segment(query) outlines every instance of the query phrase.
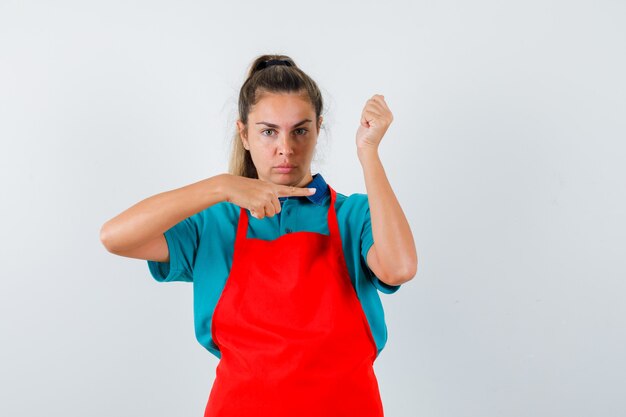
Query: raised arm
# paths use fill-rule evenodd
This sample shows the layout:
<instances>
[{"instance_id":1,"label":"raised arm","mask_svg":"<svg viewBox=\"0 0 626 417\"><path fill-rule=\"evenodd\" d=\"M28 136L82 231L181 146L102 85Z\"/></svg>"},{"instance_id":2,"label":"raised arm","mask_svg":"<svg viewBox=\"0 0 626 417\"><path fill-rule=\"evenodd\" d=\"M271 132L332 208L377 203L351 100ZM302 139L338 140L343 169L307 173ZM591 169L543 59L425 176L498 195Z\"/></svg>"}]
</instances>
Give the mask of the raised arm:
<instances>
[{"instance_id":1,"label":"raised arm","mask_svg":"<svg viewBox=\"0 0 626 417\"><path fill-rule=\"evenodd\" d=\"M367 263L377 277L389 285L399 285L411 280L417 273L417 255L413 235L407 220L386 176L384 169L377 152L371 151L369 152L359 152L359 158L363 168L370 210L372 234L374 242L367 255Z\"/></svg>"},{"instance_id":2,"label":"raised arm","mask_svg":"<svg viewBox=\"0 0 626 417\"><path fill-rule=\"evenodd\" d=\"M390 285L399 285L411 280L417 273L417 254L412 232L402 209L388 180L378 153L378 146L393 118L386 104L382 95L375 95L367 103L362 113L361 122L357 132L357 153L363 169L370 210L372 233L374 242L367 255L367 262L369 267L380 280Z\"/></svg>"}]
</instances>

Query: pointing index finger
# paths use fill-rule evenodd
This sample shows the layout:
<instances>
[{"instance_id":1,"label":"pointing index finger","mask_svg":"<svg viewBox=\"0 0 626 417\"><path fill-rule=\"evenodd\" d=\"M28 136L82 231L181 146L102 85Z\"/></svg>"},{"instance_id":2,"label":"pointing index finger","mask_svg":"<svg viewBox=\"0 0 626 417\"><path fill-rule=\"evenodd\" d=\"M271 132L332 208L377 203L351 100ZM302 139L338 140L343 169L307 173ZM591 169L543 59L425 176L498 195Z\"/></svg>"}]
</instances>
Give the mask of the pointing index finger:
<instances>
[{"instance_id":1,"label":"pointing index finger","mask_svg":"<svg viewBox=\"0 0 626 417\"><path fill-rule=\"evenodd\" d=\"M300 187L290 186L281 186L278 190L278 197L291 196L310 196L316 192L315 188Z\"/></svg>"}]
</instances>

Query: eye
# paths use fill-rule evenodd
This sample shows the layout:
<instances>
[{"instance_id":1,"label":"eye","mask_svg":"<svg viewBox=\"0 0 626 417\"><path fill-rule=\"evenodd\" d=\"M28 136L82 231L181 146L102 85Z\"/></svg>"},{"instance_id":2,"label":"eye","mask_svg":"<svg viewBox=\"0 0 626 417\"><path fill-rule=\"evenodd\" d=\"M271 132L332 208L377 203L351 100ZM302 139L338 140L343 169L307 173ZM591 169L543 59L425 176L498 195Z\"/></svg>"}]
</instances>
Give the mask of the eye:
<instances>
[{"instance_id":1,"label":"eye","mask_svg":"<svg viewBox=\"0 0 626 417\"><path fill-rule=\"evenodd\" d=\"M296 129L296 132L301 132L300 135L305 135L308 133L308 129L302 128L298 128L300 129ZM272 132L275 130L273 129L266 129L261 131L261 134L265 136L269 136L264 134L266 133L264 132Z\"/></svg>"}]
</instances>

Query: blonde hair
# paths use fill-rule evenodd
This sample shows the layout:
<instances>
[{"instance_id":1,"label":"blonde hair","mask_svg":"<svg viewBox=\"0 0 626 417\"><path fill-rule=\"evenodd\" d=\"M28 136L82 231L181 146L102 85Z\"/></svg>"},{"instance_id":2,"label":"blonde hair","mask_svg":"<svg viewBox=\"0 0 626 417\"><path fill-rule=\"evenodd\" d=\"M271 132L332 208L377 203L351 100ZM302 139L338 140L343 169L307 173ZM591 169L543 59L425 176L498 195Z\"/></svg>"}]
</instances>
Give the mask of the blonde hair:
<instances>
[{"instance_id":1,"label":"blonde hair","mask_svg":"<svg viewBox=\"0 0 626 417\"><path fill-rule=\"evenodd\" d=\"M316 83L305 73L300 69L290 57L283 55L273 55L265 54L257 57L249 67L247 78L239 91L238 112L238 117L248 130L248 115L251 109L262 97L266 93L300 93L308 97L316 113L316 126L323 109L322 95ZM249 151L244 148L239 132L236 128L232 140L232 145L228 171L231 174L251 178L258 178L257 170L254 165ZM265 63L269 60L286 60L290 65L273 65L266 67Z\"/></svg>"}]
</instances>

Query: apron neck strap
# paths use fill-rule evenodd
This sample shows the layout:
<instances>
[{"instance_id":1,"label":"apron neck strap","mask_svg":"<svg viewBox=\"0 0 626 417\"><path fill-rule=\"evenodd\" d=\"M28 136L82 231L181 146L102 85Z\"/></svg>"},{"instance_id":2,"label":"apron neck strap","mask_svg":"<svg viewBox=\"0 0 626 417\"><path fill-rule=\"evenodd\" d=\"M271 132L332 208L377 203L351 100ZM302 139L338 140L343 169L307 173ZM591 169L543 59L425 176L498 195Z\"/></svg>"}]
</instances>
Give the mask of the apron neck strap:
<instances>
[{"instance_id":1,"label":"apron neck strap","mask_svg":"<svg viewBox=\"0 0 626 417\"><path fill-rule=\"evenodd\" d=\"M328 184L331 199L327 215L328 227L330 236L333 240L339 243L339 247L341 247L341 240L335 208L336 194L335 190Z\"/></svg>"}]
</instances>

